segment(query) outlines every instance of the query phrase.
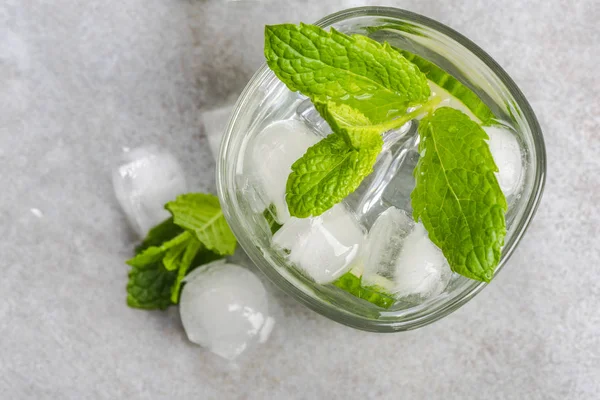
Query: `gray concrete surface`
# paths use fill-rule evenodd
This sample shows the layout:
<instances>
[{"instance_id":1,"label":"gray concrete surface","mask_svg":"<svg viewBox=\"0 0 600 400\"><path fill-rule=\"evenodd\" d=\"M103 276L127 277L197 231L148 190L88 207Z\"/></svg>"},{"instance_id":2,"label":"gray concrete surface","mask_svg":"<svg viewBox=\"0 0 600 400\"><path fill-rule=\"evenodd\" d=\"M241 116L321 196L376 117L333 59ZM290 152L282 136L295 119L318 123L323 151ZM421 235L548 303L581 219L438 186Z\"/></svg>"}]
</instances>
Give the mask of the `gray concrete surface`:
<instances>
[{"instance_id":1,"label":"gray concrete surface","mask_svg":"<svg viewBox=\"0 0 600 400\"><path fill-rule=\"evenodd\" d=\"M388 1L384 4L409 9L439 20L465 34L489 52L519 84L536 111L545 133L548 152L547 188L539 212L508 266L480 296L452 315L419 331L390 335L364 333L338 325L306 309L284 295L280 296L283 316L269 346L237 371L225 371L210 355L191 345L184 337L177 312L144 312L125 307L126 260L134 239L113 197L109 171L121 149L151 142L170 148L182 161L194 189L215 191L214 164L199 122L201 111L241 89L261 62L263 24L287 21L312 21L332 11L369 2L345 1L247 1L243 2L158 0L5 0L0 3L0 248L0 398L7 399L520 399L596 399L600 397L600 157L600 82L597 71L600 60L600 4L597 0L473 1Z\"/></svg>"}]
</instances>

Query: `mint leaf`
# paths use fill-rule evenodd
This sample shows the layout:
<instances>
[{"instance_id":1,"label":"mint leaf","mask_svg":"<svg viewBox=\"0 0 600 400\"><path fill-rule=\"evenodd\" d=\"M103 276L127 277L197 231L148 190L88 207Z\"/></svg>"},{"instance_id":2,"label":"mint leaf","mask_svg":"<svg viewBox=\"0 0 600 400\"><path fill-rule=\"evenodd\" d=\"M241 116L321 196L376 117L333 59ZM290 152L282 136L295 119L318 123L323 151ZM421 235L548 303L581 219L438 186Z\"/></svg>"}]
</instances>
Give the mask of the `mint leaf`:
<instances>
[{"instance_id":1,"label":"mint leaf","mask_svg":"<svg viewBox=\"0 0 600 400\"><path fill-rule=\"evenodd\" d=\"M163 260L163 264L166 269L170 271L179 269L179 265L183 256L191 241L195 240L190 234L189 239L174 246L170 248L165 252Z\"/></svg>"},{"instance_id":2,"label":"mint leaf","mask_svg":"<svg viewBox=\"0 0 600 400\"><path fill-rule=\"evenodd\" d=\"M372 303L378 306L386 309L395 303L395 299L389 295L386 294L382 291L376 288L366 287L362 286L362 278L355 275L350 271L349 271L332 283L337 287L348 292L356 297L357 297Z\"/></svg>"},{"instance_id":3,"label":"mint leaf","mask_svg":"<svg viewBox=\"0 0 600 400\"><path fill-rule=\"evenodd\" d=\"M162 260L167 252L173 248L177 249L181 246L186 244L190 237L189 232L183 232L172 239L158 246L152 246L138 252L135 257L127 261L127 264L136 267L143 266Z\"/></svg>"},{"instance_id":4,"label":"mint leaf","mask_svg":"<svg viewBox=\"0 0 600 400\"><path fill-rule=\"evenodd\" d=\"M421 219L429 234L430 239L442 250L453 271L469 278L489 282L499 261L506 231L505 219L504 215L507 209L507 203L494 174L497 170L486 140L488 136L480 126L460 111L446 107L442 107L421 121L419 128L420 141L419 150L421 155L414 172L416 186L411 195L414 220Z\"/></svg>"},{"instance_id":5,"label":"mint leaf","mask_svg":"<svg viewBox=\"0 0 600 400\"><path fill-rule=\"evenodd\" d=\"M383 141L379 135L366 135L360 149L352 148L340 133L333 133L308 149L306 153L292 165L286 186L286 201L291 215L300 218L319 215L329 209L355 190L366 176L371 173L377 157L382 148Z\"/></svg>"},{"instance_id":6,"label":"mint leaf","mask_svg":"<svg viewBox=\"0 0 600 400\"><path fill-rule=\"evenodd\" d=\"M209 249L214 251L222 255L231 254L235 251L236 244L236 240L227 223L224 217L217 197L209 194L195 193L191 193L178 196L176 200L166 204L165 208L170 211L173 216L174 223L187 230L193 233L197 239Z\"/></svg>"},{"instance_id":7,"label":"mint leaf","mask_svg":"<svg viewBox=\"0 0 600 400\"><path fill-rule=\"evenodd\" d=\"M197 254L203 246L197 239L191 238L182 256L180 261L177 265L177 276L175 281L171 287L171 301L176 304L178 303L179 299L181 284L193 261Z\"/></svg>"},{"instance_id":8,"label":"mint leaf","mask_svg":"<svg viewBox=\"0 0 600 400\"><path fill-rule=\"evenodd\" d=\"M483 125L488 125L494 122L495 116L491 110L473 91L435 64L419 56L404 50L396 49L408 60L417 65L421 72L425 74L429 80L443 88L459 100L481 121Z\"/></svg>"},{"instance_id":9,"label":"mint leaf","mask_svg":"<svg viewBox=\"0 0 600 400\"><path fill-rule=\"evenodd\" d=\"M364 147L368 147L373 139L368 136L380 135L390 130L399 128L409 121L431 111L442 99L435 97L430 100L415 110L400 117L381 123L375 124L371 121L363 114L347 105L343 104L338 104L330 101L326 102L315 101L315 107L330 126L333 132L339 132L342 134L349 145L357 149Z\"/></svg>"},{"instance_id":10,"label":"mint leaf","mask_svg":"<svg viewBox=\"0 0 600 400\"><path fill-rule=\"evenodd\" d=\"M141 251L126 263L133 267L129 273L129 281L127 285L127 302L130 307L149 309L165 309L170 305L171 289L177 277L176 257L168 261L167 254L178 253L187 246L192 237L190 233L184 232L158 246L150 246ZM144 243L154 243L158 232L164 227L164 223L150 231ZM175 230L169 229L170 234Z\"/></svg>"},{"instance_id":11,"label":"mint leaf","mask_svg":"<svg viewBox=\"0 0 600 400\"><path fill-rule=\"evenodd\" d=\"M273 235L283 226L277 222L275 218L276 213L276 209L275 204L271 203L268 208L267 208L263 211L263 215L269 227L272 234Z\"/></svg>"},{"instance_id":12,"label":"mint leaf","mask_svg":"<svg viewBox=\"0 0 600 400\"><path fill-rule=\"evenodd\" d=\"M132 267L129 275L127 303L132 307L148 309L163 309L178 302L182 281L187 273L198 266L222 257L221 255L234 253L236 240L226 223L217 198L211 195L199 194L187 194L179 197L165 206L172 214L173 218L167 220L150 230L144 242L136 248L136 256L126 262Z\"/></svg>"},{"instance_id":13,"label":"mint leaf","mask_svg":"<svg viewBox=\"0 0 600 400\"><path fill-rule=\"evenodd\" d=\"M265 57L270 68L291 91L298 91L320 102L332 101L350 106L361 113L374 123L384 122L403 114L409 106L423 103L429 97L430 91L426 78L417 67L391 48L387 43L381 44L362 35L346 35L333 29L328 33L318 26L303 24L284 24L265 27Z\"/></svg>"},{"instance_id":14,"label":"mint leaf","mask_svg":"<svg viewBox=\"0 0 600 400\"><path fill-rule=\"evenodd\" d=\"M173 223L173 218L169 218L151 229L146 236L143 242L135 248L135 253L138 254L149 247L154 246L159 246L164 243L172 239L177 236L185 230Z\"/></svg>"},{"instance_id":15,"label":"mint leaf","mask_svg":"<svg viewBox=\"0 0 600 400\"><path fill-rule=\"evenodd\" d=\"M379 135L395 126L389 122L381 124L374 124L363 114L349 106L344 104L338 104L331 101L323 102L315 101L315 107L330 126L333 132L339 132L344 138L347 144L357 149L368 147L373 139L372 135Z\"/></svg>"},{"instance_id":16,"label":"mint leaf","mask_svg":"<svg viewBox=\"0 0 600 400\"><path fill-rule=\"evenodd\" d=\"M129 281L127 285L127 303L130 307L146 309L166 309L171 304L171 288L177 277L177 271L167 271L164 267L161 260L149 263L134 265L129 274Z\"/></svg>"}]
</instances>

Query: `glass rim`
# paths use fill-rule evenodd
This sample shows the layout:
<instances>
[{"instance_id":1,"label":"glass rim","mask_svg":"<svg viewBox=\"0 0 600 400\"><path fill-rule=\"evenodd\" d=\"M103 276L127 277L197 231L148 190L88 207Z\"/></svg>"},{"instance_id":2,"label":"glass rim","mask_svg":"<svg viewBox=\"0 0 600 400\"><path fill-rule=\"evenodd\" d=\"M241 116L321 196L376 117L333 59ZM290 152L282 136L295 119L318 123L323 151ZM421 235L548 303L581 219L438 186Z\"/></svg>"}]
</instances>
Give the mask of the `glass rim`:
<instances>
[{"instance_id":1,"label":"glass rim","mask_svg":"<svg viewBox=\"0 0 600 400\"><path fill-rule=\"evenodd\" d=\"M450 314L469 301L488 284L481 281L469 286L461 293L450 301L432 310L418 310L410 320L377 320L351 313L344 309L338 308L320 299L309 295L289 281L270 265L266 266L261 263L271 264L263 258L262 254L250 240L246 232L241 228L240 216L231 211L236 207L227 207L233 203L238 203L230 195L225 184L226 160L233 126L245 104L249 93L272 73L265 62L254 75L240 95L231 115L222 141L217 166L217 193L223 204L223 212L241 246L256 265L276 286L309 308L337 322L362 330L377 332L394 332L414 329L424 326ZM505 86L509 93L513 98L531 132L535 158L533 165L535 169L531 194L525 206L522 218L516 221L514 239L509 245L503 248L503 257L496 270L494 276L498 274L509 259L525 233L538 208L545 185L546 171L546 152L541 128L531 106L513 80L495 60L471 40L453 29L437 21L413 12L393 7L367 6L346 9L329 15L317 21L315 25L325 27L356 17L389 17L419 23L452 39L473 54L489 68Z\"/></svg>"}]
</instances>

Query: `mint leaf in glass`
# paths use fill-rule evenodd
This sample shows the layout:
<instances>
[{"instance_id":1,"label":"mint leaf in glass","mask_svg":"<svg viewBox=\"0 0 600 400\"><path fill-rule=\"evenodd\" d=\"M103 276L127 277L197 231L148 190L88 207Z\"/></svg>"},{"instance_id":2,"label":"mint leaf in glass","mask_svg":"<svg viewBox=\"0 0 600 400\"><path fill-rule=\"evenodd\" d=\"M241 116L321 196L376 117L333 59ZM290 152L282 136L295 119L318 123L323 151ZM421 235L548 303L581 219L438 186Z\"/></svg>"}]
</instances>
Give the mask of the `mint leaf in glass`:
<instances>
[{"instance_id":1,"label":"mint leaf in glass","mask_svg":"<svg viewBox=\"0 0 600 400\"><path fill-rule=\"evenodd\" d=\"M395 301L393 297L387 294L382 290L378 288L366 287L362 285L362 278L353 274L351 270L336 280L333 285L348 292L356 297L360 298L378 306L386 309L393 305Z\"/></svg>"},{"instance_id":2,"label":"mint leaf in glass","mask_svg":"<svg viewBox=\"0 0 600 400\"><path fill-rule=\"evenodd\" d=\"M419 69L386 43L382 44L362 35L346 35L334 29L328 32L317 26L304 24L283 24L265 27L265 55L268 65L281 81L292 91L298 91L311 98L323 102L331 101L349 106L363 114L373 123L386 122L393 118L404 114L408 107L423 103L428 99L430 92L426 77Z\"/></svg>"},{"instance_id":3,"label":"mint leaf in glass","mask_svg":"<svg viewBox=\"0 0 600 400\"><path fill-rule=\"evenodd\" d=\"M356 189L365 177L372 172L375 161L382 148L383 141L380 135L366 135L359 150L347 143L343 134L335 132L331 134L308 149L306 153L292 165L286 186L286 201L291 215L300 218L319 215L331 208Z\"/></svg>"},{"instance_id":4,"label":"mint leaf in glass","mask_svg":"<svg viewBox=\"0 0 600 400\"><path fill-rule=\"evenodd\" d=\"M419 56L404 50L396 49L408 60L418 66L421 72L425 74L429 80L438 85L444 89L459 100L480 120L483 125L488 125L494 123L495 116L489 107L469 88L451 75L435 64Z\"/></svg>"},{"instance_id":5,"label":"mint leaf in glass","mask_svg":"<svg viewBox=\"0 0 600 400\"><path fill-rule=\"evenodd\" d=\"M506 227L504 215L507 209L507 202L500 188L494 173L498 170L486 141L488 137L483 129L462 112L448 107L442 107L421 121L419 128L420 141L419 146L420 157L414 172L416 185L411 195L414 220L421 219L431 239L442 251L453 271L472 279L489 282L499 261L506 231Z\"/></svg>"},{"instance_id":6,"label":"mint leaf in glass","mask_svg":"<svg viewBox=\"0 0 600 400\"><path fill-rule=\"evenodd\" d=\"M340 104L330 101L326 102L316 101L314 103L316 108L330 126L333 132L338 132L342 134L349 145L355 148L368 147L373 135L380 135L390 130L399 128L409 121L431 111L439 102L440 98L433 98L409 113L404 114L403 116L380 123L374 123L359 111L345 104Z\"/></svg>"},{"instance_id":7,"label":"mint leaf in glass","mask_svg":"<svg viewBox=\"0 0 600 400\"><path fill-rule=\"evenodd\" d=\"M282 224L280 224L276 221L275 217L276 213L276 209L275 204L271 203L268 208L266 208L263 212L263 216L267 222L268 225L272 235L274 235L282 226Z\"/></svg>"}]
</instances>

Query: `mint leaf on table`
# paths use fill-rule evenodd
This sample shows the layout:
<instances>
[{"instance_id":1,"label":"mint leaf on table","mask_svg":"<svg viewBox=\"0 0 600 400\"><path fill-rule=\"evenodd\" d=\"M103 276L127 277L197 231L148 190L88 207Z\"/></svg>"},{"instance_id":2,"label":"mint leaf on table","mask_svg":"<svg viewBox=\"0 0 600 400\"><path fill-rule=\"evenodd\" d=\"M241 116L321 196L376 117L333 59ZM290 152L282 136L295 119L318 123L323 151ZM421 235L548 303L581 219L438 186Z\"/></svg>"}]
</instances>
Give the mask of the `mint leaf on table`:
<instances>
[{"instance_id":1,"label":"mint leaf on table","mask_svg":"<svg viewBox=\"0 0 600 400\"><path fill-rule=\"evenodd\" d=\"M283 24L265 27L265 57L270 68L291 91L298 91L316 101L326 102L331 101L351 107L364 115L373 123L385 122L405 113L408 107L423 103L428 99L430 91L426 78L415 65L408 61L386 43L382 44L361 35L347 35L333 29L329 33L317 26L304 24Z\"/></svg>"},{"instance_id":2,"label":"mint leaf on table","mask_svg":"<svg viewBox=\"0 0 600 400\"><path fill-rule=\"evenodd\" d=\"M171 301L176 304L179 300L179 296L182 282L185 276L190 268L193 261L196 256L203 246L196 238L192 238L189 243L182 255L177 265L177 276L175 281L171 287Z\"/></svg>"},{"instance_id":3,"label":"mint leaf on table","mask_svg":"<svg viewBox=\"0 0 600 400\"><path fill-rule=\"evenodd\" d=\"M365 140L360 149L356 149L349 145L342 134L336 132L331 134L308 149L306 153L291 166L292 171L288 178L286 186L286 201L291 215L300 218L311 216L318 216L332 207L356 189L364 178L372 172L375 161L382 148L383 141L379 135L364 136L370 140Z\"/></svg>"},{"instance_id":4,"label":"mint leaf on table","mask_svg":"<svg viewBox=\"0 0 600 400\"><path fill-rule=\"evenodd\" d=\"M217 197L209 194L195 193L191 193L178 196L177 199L166 204L165 208L173 214L174 223L194 234L198 240L210 250L214 251L222 255L233 254L237 242L225 219Z\"/></svg>"},{"instance_id":5,"label":"mint leaf on table","mask_svg":"<svg viewBox=\"0 0 600 400\"><path fill-rule=\"evenodd\" d=\"M168 252L172 249L178 249L185 245L191 236L188 232L184 232L158 246L150 246L138 252L134 258L130 259L127 263L132 266L143 266L163 259Z\"/></svg>"},{"instance_id":6,"label":"mint leaf on table","mask_svg":"<svg viewBox=\"0 0 600 400\"><path fill-rule=\"evenodd\" d=\"M419 128L420 141L419 146L420 157L414 172L416 185L411 195L414 220L421 219L429 234L430 239L442 250L453 271L469 278L489 282L499 261L506 231L505 216L507 202L500 188L494 173L498 170L486 141L488 137L483 129L462 112L448 107L443 107L421 121Z\"/></svg>"},{"instance_id":7,"label":"mint leaf on table","mask_svg":"<svg viewBox=\"0 0 600 400\"><path fill-rule=\"evenodd\" d=\"M132 267L129 275L127 303L130 307L149 309L166 309L169 305L178 303L182 281L186 274L198 266L223 257L223 254L232 254L236 245L236 240L225 221L217 197L200 193L183 195L165 206L174 216L151 229L142 244L136 248L136 255L126 263Z\"/></svg>"},{"instance_id":8,"label":"mint leaf on table","mask_svg":"<svg viewBox=\"0 0 600 400\"><path fill-rule=\"evenodd\" d=\"M167 270L178 270L185 252L191 244L192 242L197 240L188 234L188 239L170 248L165 252L163 260L163 264Z\"/></svg>"},{"instance_id":9,"label":"mint leaf on table","mask_svg":"<svg viewBox=\"0 0 600 400\"><path fill-rule=\"evenodd\" d=\"M173 223L173 217L167 219L161 223L152 228L148 233L142 243L135 248L135 253L138 254L149 247L154 246L159 246L177 236L184 231L184 229Z\"/></svg>"},{"instance_id":10,"label":"mint leaf on table","mask_svg":"<svg viewBox=\"0 0 600 400\"><path fill-rule=\"evenodd\" d=\"M489 107L469 88L457 79L435 64L419 56L404 50L396 49L399 52L408 60L416 65L427 77L431 81L444 89L459 100L480 120L483 125L488 125L493 123L496 117Z\"/></svg>"},{"instance_id":11,"label":"mint leaf on table","mask_svg":"<svg viewBox=\"0 0 600 400\"><path fill-rule=\"evenodd\" d=\"M188 255L191 259L187 262L185 255L197 240L188 232L184 232L161 245L148 247L126 262L132 267L129 275L127 303L130 307L149 309L163 309L172 304L171 299L174 285L178 285L177 280L180 269L187 271L193 258L196 254Z\"/></svg>"},{"instance_id":12,"label":"mint leaf on table","mask_svg":"<svg viewBox=\"0 0 600 400\"><path fill-rule=\"evenodd\" d=\"M146 309L165 309L172 304L171 299L171 288L175 282L177 277L177 271L170 271L166 270L161 260L144 264L138 263L134 264L128 263L133 266L129 274L129 281L127 285L127 303L130 307Z\"/></svg>"}]
</instances>

